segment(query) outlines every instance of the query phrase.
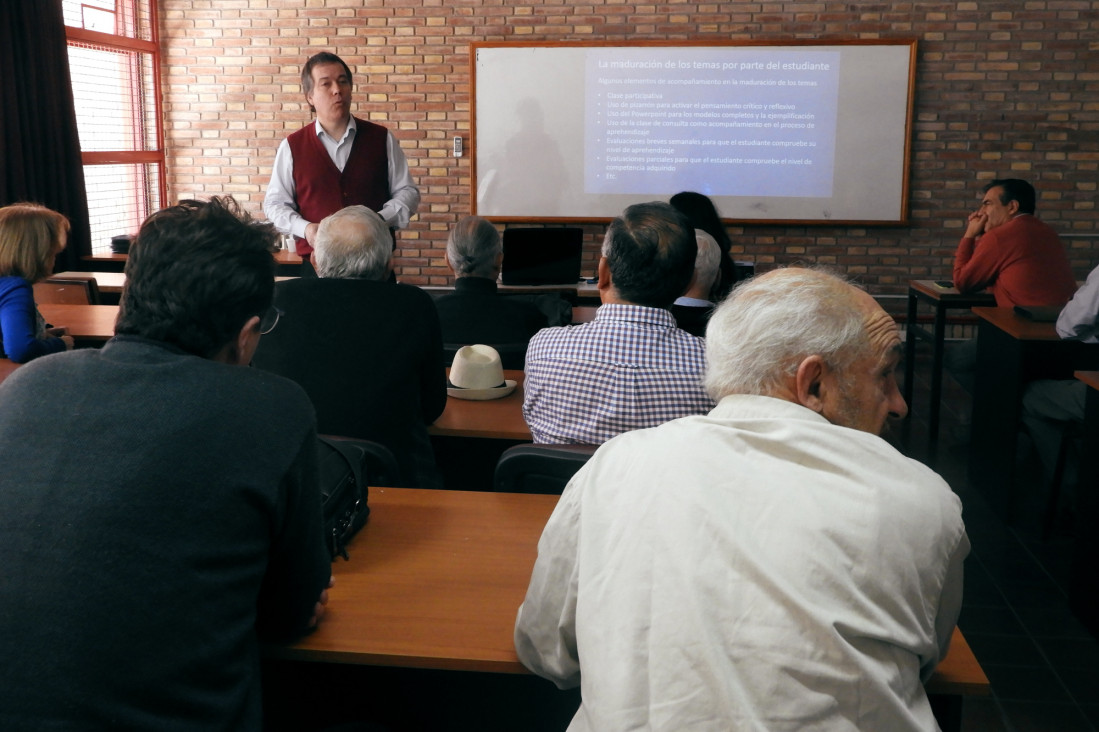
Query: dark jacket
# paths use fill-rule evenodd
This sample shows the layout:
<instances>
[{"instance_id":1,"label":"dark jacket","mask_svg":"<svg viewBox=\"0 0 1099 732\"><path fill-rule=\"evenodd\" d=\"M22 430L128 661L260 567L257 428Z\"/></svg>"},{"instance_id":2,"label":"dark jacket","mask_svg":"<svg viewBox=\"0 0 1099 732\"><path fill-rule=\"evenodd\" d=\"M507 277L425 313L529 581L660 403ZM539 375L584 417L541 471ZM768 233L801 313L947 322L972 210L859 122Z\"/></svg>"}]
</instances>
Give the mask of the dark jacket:
<instances>
[{"instance_id":1,"label":"dark jacket","mask_svg":"<svg viewBox=\"0 0 1099 732\"><path fill-rule=\"evenodd\" d=\"M498 294L497 283L487 278L475 277L461 277L456 279L454 293L440 297L435 302L441 325L444 343L457 344L502 344L526 342L539 330L548 325L546 315L531 303Z\"/></svg>"},{"instance_id":2,"label":"dark jacket","mask_svg":"<svg viewBox=\"0 0 1099 732\"><path fill-rule=\"evenodd\" d=\"M313 410L302 390L287 380L249 368L216 363L157 343L120 335L100 349L85 349L39 359L15 371L0 387L0 554L4 559L0 609L0 729L261 729L259 640L285 640L304 631L332 570L323 540Z\"/></svg>"},{"instance_id":3,"label":"dark jacket","mask_svg":"<svg viewBox=\"0 0 1099 732\"><path fill-rule=\"evenodd\" d=\"M426 428L444 411L447 395L439 322L431 297L417 287L369 280L321 278L289 280L276 284L275 304L283 313L275 330L262 337L252 365L287 377L302 385L317 410L318 433L370 439L388 447L399 461L406 486L440 487Z\"/></svg>"}]
</instances>

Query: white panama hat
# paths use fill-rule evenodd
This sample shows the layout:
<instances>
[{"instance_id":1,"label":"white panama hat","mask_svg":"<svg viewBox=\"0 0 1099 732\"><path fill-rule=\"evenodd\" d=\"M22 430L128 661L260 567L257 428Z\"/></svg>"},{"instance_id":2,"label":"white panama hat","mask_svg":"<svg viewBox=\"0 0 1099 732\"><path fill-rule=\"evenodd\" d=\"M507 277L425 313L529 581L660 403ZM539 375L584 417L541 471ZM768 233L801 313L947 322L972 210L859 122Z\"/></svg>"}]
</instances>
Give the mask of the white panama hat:
<instances>
[{"instance_id":1,"label":"white panama hat","mask_svg":"<svg viewBox=\"0 0 1099 732\"><path fill-rule=\"evenodd\" d=\"M505 380L499 353L489 345L477 344L462 347L455 354L450 372L447 391L449 396L470 400L489 400L505 397L514 391L518 382L514 380Z\"/></svg>"}]
</instances>

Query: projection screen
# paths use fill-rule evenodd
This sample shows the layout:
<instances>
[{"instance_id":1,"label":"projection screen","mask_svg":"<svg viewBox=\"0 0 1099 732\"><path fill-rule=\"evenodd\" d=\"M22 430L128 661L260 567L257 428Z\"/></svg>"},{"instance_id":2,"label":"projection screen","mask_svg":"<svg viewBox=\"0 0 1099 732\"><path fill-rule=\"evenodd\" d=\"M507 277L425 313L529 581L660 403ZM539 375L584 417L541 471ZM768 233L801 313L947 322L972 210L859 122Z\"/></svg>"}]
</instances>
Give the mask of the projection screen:
<instances>
[{"instance_id":1,"label":"projection screen","mask_svg":"<svg viewBox=\"0 0 1099 732\"><path fill-rule=\"evenodd\" d=\"M473 211L494 221L599 222L615 217L629 203L667 199L678 191L693 190L710 196L726 220L750 223L904 224L906 220L916 43L915 39L818 43L809 41L692 44L642 43L629 45L505 43L476 43L471 46Z\"/></svg>"}]
</instances>

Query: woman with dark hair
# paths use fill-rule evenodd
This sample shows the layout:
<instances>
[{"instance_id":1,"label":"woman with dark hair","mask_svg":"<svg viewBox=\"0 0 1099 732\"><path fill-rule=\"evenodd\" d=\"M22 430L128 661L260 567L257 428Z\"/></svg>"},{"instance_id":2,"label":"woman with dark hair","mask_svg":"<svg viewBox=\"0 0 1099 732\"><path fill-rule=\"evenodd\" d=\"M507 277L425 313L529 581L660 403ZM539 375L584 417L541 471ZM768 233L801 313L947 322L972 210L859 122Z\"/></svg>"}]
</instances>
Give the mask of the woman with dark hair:
<instances>
[{"instance_id":1,"label":"woman with dark hair","mask_svg":"<svg viewBox=\"0 0 1099 732\"><path fill-rule=\"evenodd\" d=\"M52 275L55 257L65 248L69 227L68 218L39 204L19 203L0 208L0 355L18 363L24 363L36 357L73 348L73 339L66 334L66 329L47 327L35 304L32 285Z\"/></svg>"},{"instance_id":2,"label":"woman with dark hair","mask_svg":"<svg viewBox=\"0 0 1099 732\"><path fill-rule=\"evenodd\" d=\"M706 196L700 193L687 191L678 193L671 197L670 204L688 218L695 229L700 229L711 235L716 241L721 251L720 272L711 292L711 300L716 303L721 301L730 291L738 279L735 265L730 255L732 243L724 225L712 201Z\"/></svg>"}]
</instances>

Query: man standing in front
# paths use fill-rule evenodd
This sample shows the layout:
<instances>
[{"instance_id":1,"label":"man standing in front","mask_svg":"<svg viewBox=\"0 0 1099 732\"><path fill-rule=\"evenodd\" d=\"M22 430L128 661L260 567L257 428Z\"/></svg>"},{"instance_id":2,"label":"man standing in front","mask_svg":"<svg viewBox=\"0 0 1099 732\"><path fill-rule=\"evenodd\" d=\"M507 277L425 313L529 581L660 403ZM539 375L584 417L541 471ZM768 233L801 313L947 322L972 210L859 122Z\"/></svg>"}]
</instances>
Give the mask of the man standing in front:
<instances>
[{"instance_id":1,"label":"man standing in front","mask_svg":"<svg viewBox=\"0 0 1099 732\"><path fill-rule=\"evenodd\" d=\"M569 730L929 730L936 726L922 683L945 654L960 609L963 561L969 549L958 499L940 477L877 437L888 417L907 413L893 374L902 352L896 325L869 295L826 273L788 268L768 273L738 287L716 310L707 329L707 389L719 403L712 412L621 435L601 447L565 490L539 541L538 559L514 629L517 652L525 666L563 688L580 685L583 700Z\"/></svg>"},{"instance_id":2,"label":"man standing in front","mask_svg":"<svg viewBox=\"0 0 1099 732\"><path fill-rule=\"evenodd\" d=\"M341 58L323 51L311 57L303 67L301 77L306 99L317 120L287 137L279 146L263 206L264 212L280 231L295 237L297 253L306 258L311 253L319 222L328 215L350 205L363 205L378 213L391 230L407 227L419 204L420 194L412 180L404 154L391 132L381 126L351 115L352 87L351 71Z\"/></svg>"},{"instance_id":3,"label":"man standing in front","mask_svg":"<svg viewBox=\"0 0 1099 732\"><path fill-rule=\"evenodd\" d=\"M323 538L313 410L304 392L288 380L246 367L262 335L276 325L278 313L272 307L274 228L250 224L231 199L185 202L149 216L130 250L115 337L103 347L47 356L17 370L0 387L0 549L4 564L0 610L0 729L261 729L259 641L286 641L314 626L323 613L331 569Z\"/></svg>"},{"instance_id":4,"label":"man standing in front","mask_svg":"<svg viewBox=\"0 0 1099 732\"><path fill-rule=\"evenodd\" d=\"M674 300L685 292L693 274L697 248L694 231L683 215L665 202L633 204L608 226L598 267L598 287L602 304L592 322L581 325L543 329L531 339L526 355L523 413L536 443L597 444L628 430L654 426L681 416L706 413L713 405L701 383L705 362L705 341L678 328L670 309Z\"/></svg>"}]
</instances>

